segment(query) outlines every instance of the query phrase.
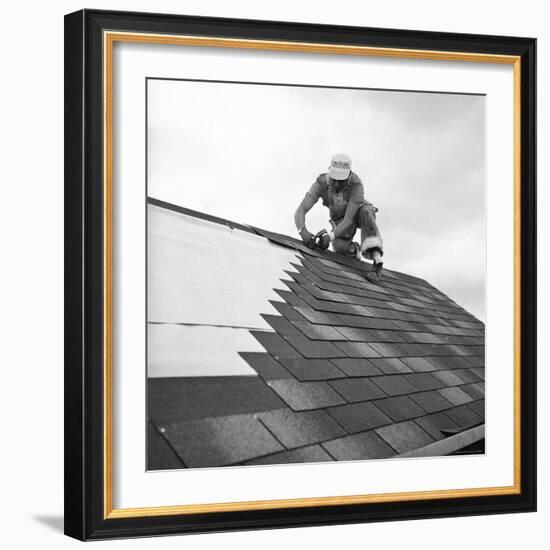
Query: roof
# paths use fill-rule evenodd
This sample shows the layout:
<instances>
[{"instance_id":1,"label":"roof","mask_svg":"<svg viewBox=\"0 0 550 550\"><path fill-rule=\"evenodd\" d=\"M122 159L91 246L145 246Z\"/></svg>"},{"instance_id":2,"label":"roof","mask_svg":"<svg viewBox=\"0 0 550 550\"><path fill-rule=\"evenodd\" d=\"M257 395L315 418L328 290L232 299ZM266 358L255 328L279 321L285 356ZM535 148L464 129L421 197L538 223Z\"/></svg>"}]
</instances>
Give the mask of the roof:
<instances>
[{"instance_id":1,"label":"roof","mask_svg":"<svg viewBox=\"0 0 550 550\"><path fill-rule=\"evenodd\" d=\"M156 375L148 374L148 469L157 469L352 460L445 454L443 444L433 445L457 434L470 443L473 437L463 435L476 426L476 438L484 436L485 395L484 324L426 281L385 268L383 278L378 282L369 264L328 252L312 251L291 237L211 217L149 198L149 211L179 216L182 220L202 218L205 227L222 225L233 233L254 235L255 263L267 263L279 277L272 292L258 293L248 284L254 300L245 295L247 286L240 286L233 299L257 307L258 323L252 315L241 327L234 319L230 328L252 340L253 344L241 337L230 338L236 349L223 348L223 355L216 355L216 333L210 333L203 352L215 362L242 361L247 368L234 375L204 376L196 369L188 375L168 370ZM178 325L177 317L163 322L161 309L149 328ZM239 270L239 249L232 250L233 269ZM178 365L185 361L184 351L172 363ZM195 289L184 298L192 302L197 294ZM206 291L216 298L217 289L213 286ZM228 326L220 321L217 329L228 331ZM178 253L186 257L186 247L181 245ZM272 281L262 275L260 286ZM188 318L180 327L195 325ZM201 266L201 261L194 257L193 264ZM247 283L247 270L240 274ZM221 275L226 266L218 265Z\"/></svg>"}]
</instances>

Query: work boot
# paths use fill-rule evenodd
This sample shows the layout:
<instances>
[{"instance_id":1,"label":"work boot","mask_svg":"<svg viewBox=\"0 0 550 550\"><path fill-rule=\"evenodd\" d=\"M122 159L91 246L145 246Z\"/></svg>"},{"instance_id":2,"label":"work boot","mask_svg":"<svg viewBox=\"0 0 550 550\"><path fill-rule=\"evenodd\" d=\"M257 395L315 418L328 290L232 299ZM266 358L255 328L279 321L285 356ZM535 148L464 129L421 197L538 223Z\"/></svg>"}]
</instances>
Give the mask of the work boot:
<instances>
[{"instance_id":1,"label":"work boot","mask_svg":"<svg viewBox=\"0 0 550 550\"><path fill-rule=\"evenodd\" d=\"M380 280L382 275L383 263L382 257L381 253L379 249L376 249L371 252L371 256L373 260L373 266L378 280Z\"/></svg>"}]
</instances>

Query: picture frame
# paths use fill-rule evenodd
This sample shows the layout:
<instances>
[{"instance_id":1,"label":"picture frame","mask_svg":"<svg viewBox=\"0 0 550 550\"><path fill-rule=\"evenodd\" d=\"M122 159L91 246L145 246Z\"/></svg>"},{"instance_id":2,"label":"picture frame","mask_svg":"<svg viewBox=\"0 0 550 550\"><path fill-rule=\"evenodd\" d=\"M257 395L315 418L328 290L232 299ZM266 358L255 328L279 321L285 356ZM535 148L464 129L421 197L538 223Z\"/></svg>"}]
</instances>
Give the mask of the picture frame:
<instances>
[{"instance_id":1,"label":"picture frame","mask_svg":"<svg viewBox=\"0 0 550 550\"><path fill-rule=\"evenodd\" d=\"M536 145L536 39L305 24L143 13L84 10L65 16L65 534L83 540L319 525L536 511L536 505ZM287 55L329 55L510 66L513 72L513 150L513 209L507 215L513 222L513 257L502 259L502 269L513 276L513 293L505 298L513 307L513 400L513 483L502 486L397 491L362 494L307 496L244 501L185 502L165 506L156 504L119 508L114 505L114 491L119 482L113 471L115 398L112 378L117 376L115 354L119 342L114 339L117 292L112 273L121 253L114 245L113 234L118 208L133 208L132 204L117 205L114 191L117 153L113 137L114 111L113 88L120 68L113 63L113 48L120 43L203 47L223 51L283 52ZM132 238L146 240L142 234Z\"/></svg>"}]
</instances>

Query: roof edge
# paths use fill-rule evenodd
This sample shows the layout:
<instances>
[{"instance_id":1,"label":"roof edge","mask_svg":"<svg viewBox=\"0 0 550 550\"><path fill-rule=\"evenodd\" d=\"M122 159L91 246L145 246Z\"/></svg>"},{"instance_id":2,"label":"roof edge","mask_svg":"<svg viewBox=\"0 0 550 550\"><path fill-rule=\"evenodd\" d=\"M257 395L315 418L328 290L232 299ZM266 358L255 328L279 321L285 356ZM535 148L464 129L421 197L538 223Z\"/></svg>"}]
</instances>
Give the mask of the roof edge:
<instances>
[{"instance_id":1,"label":"roof edge","mask_svg":"<svg viewBox=\"0 0 550 550\"><path fill-rule=\"evenodd\" d=\"M367 263L362 263L358 266L350 264L351 259L325 250L323 254L318 251L313 251L306 247L302 242L295 238L288 235L273 232L257 227L236 222L177 205L152 197L147 196L147 204L170 210L185 215L226 226L231 229L238 229L264 238L279 245L290 247L315 256L321 256L347 266L367 272L372 272L375 270ZM407 277L407 274L399 274Z\"/></svg>"},{"instance_id":2,"label":"roof edge","mask_svg":"<svg viewBox=\"0 0 550 550\"><path fill-rule=\"evenodd\" d=\"M454 435L419 448L399 455L399 458L425 457L436 456L441 456L448 455L460 449L477 442L485 437L485 423L479 425Z\"/></svg>"},{"instance_id":3,"label":"roof edge","mask_svg":"<svg viewBox=\"0 0 550 550\"><path fill-rule=\"evenodd\" d=\"M195 217L201 219L222 225L223 225L232 229L237 229L245 231L249 233L258 234L252 227L214 216L198 211L187 208L181 206L148 196L147 199L147 204L159 207L189 216Z\"/></svg>"}]
</instances>

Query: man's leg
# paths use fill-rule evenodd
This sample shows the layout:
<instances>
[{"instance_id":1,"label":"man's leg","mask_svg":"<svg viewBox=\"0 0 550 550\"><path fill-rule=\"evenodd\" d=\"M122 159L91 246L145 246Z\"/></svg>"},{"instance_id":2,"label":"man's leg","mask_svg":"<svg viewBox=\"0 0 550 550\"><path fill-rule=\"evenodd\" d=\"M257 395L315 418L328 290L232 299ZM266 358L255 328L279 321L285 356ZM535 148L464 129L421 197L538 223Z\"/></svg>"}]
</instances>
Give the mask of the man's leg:
<instances>
[{"instance_id":1,"label":"man's leg","mask_svg":"<svg viewBox=\"0 0 550 550\"><path fill-rule=\"evenodd\" d=\"M335 239L332 244L332 250L336 253L343 255L355 257L360 259L360 254L359 245L353 241L357 228L355 224L351 225L342 236ZM329 220L333 229L342 222L342 218L338 220Z\"/></svg>"},{"instance_id":2,"label":"man's leg","mask_svg":"<svg viewBox=\"0 0 550 550\"><path fill-rule=\"evenodd\" d=\"M376 210L371 204L364 204L359 210L357 214L357 224L361 229L361 252L366 259L371 259L377 264L382 264L383 244L376 222Z\"/></svg>"},{"instance_id":3,"label":"man's leg","mask_svg":"<svg viewBox=\"0 0 550 550\"><path fill-rule=\"evenodd\" d=\"M337 238L332 242L332 247L334 252L339 254L352 256L356 256L356 243L352 242L352 239Z\"/></svg>"}]
</instances>

